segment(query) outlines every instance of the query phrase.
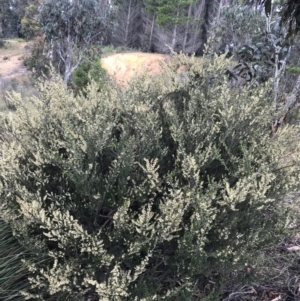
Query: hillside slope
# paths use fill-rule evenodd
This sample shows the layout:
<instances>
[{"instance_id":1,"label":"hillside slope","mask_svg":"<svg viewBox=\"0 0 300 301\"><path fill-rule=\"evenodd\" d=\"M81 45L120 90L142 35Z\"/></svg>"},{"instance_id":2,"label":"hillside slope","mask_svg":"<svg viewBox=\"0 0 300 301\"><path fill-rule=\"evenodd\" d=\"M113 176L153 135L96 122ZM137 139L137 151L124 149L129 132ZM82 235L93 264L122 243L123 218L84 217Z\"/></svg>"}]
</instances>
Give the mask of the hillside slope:
<instances>
[{"instance_id":1,"label":"hillside slope","mask_svg":"<svg viewBox=\"0 0 300 301\"><path fill-rule=\"evenodd\" d=\"M121 53L115 54L105 57L101 59L101 64L103 68L107 71L111 78L115 80L121 87L126 87L131 79L139 74L143 71L149 72L151 74L155 74L160 72L161 68L161 63L169 58L168 55L152 53L145 53L135 52L133 53Z\"/></svg>"}]
</instances>

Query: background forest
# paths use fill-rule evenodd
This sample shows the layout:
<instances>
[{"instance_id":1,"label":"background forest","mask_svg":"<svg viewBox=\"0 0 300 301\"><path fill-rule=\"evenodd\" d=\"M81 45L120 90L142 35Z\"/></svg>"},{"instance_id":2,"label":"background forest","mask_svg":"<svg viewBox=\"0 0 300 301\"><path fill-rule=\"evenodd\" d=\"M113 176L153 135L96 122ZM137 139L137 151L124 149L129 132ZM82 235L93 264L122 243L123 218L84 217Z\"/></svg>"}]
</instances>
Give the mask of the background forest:
<instances>
[{"instance_id":1,"label":"background forest","mask_svg":"<svg viewBox=\"0 0 300 301\"><path fill-rule=\"evenodd\" d=\"M299 38L300 2L292 0L270 1L196 0L0 0L0 98L2 102L0 119L0 300L25 301L162 301L259 301L300 300L300 243L299 228L300 156L299 97L300 83ZM135 64L141 54L160 54L159 72L152 73L141 67L126 85L120 85L105 67L102 57L111 57L117 53L130 56L129 64ZM25 51L18 58L24 77L13 77L3 66L19 48L21 44Z\"/></svg>"},{"instance_id":2,"label":"background forest","mask_svg":"<svg viewBox=\"0 0 300 301\"><path fill-rule=\"evenodd\" d=\"M102 5L107 4L114 12L113 33L105 35L103 43L118 46L122 46L139 49L146 51L165 52L169 52L168 47L164 44L168 44L176 51L182 51L186 53L192 53L201 54L203 50L203 46L206 42L208 29L211 22L219 17L222 4L220 0L209 1L183 0L174 1L172 0L130 0L128 1L109 0L98 2ZM28 39L38 34L40 27L37 21L38 7L44 1L34 0L23 0L25 1L11 0L6 1L1 0L1 24L0 31L4 37L13 37L17 36L24 37Z\"/></svg>"}]
</instances>

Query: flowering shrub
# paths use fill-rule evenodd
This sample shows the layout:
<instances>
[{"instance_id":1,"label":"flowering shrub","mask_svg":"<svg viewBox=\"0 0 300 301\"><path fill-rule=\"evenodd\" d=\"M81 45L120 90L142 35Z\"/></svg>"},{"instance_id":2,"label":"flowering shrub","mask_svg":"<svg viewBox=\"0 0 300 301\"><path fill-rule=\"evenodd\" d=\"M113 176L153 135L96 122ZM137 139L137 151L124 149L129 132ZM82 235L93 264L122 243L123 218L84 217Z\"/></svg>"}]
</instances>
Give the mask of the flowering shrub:
<instances>
[{"instance_id":1,"label":"flowering shrub","mask_svg":"<svg viewBox=\"0 0 300 301\"><path fill-rule=\"evenodd\" d=\"M126 92L120 92L108 85L99 91L97 84L91 84L84 95L72 95L56 76L40 87L40 95L24 103L18 94L11 95L11 100L18 110L6 118L2 130L1 158L0 165L2 214L20 243L40 260L34 264L27 257L30 274L31 289L21 292L29 300L82 300L92 295L101 300L169 300L216 299L223 281L234 272L243 273L246 267L255 268L261 248L273 242L293 222L284 197L299 186L298 157L290 155L288 161L284 156L297 149L299 128L287 126L280 128L275 137L269 138L272 113L268 86L230 89L224 74L231 62L223 56L197 58L178 55L171 66L165 66L163 73L152 79L146 75L135 80ZM177 72L179 66L185 66L180 77Z\"/></svg>"}]
</instances>

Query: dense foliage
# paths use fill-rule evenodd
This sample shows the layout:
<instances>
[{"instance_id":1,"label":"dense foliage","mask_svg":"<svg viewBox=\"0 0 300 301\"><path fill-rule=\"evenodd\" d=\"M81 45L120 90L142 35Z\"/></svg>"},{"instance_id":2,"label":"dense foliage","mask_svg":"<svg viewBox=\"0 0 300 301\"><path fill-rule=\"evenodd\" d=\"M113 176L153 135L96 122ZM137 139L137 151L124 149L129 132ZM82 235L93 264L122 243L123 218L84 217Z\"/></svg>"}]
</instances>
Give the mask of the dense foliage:
<instances>
[{"instance_id":1,"label":"dense foliage","mask_svg":"<svg viewBox=\"0 0 300 301\"><path fill-rule=\"evenodd\" d=\"M27 68L28 70L32 71L32 75L36 78L40 78L48 75L49 70L51 62L50 58L45 54L45 44L44 39L40 38L37 38L31 47L31 52L30 56L29 56L24 59L24 64Z\"/></svg>"},{"instance_id":2,"label":"dense foliage","mask_svg":"<svg viewBox=\"0 0 300 301\"><path fill-rule=\"evenodd\" d=\"M20 17L22 17L21 20L21 30L20 30L23 36L28 40L33 38L41 34L41 28L39 23L37 19L39 5L41 4L42 0L27 0L27 2L24 6Z\"/></svg>"},{"instance_id":3,"label":"dense foliage","mask_svg":"<svg viewBox=\"0 0 300 301\"><path fill-rule=\"evenodd\" d=\"M94 58L83 61L74 72L72 76L72 82L75 87L74 88L75 91L82 91L86 89L87 85L93 81L97 83L99 88L100 89L104 87L105 79L107 76L105 69L102 68L100 60L98 57L94 57Z\"/></svg>"},{"instance_id":4,"label":"dense foliage","mask_svg":"<svg viewBox=\"0 0 300 301\"><path fill-rule=\"evenodd\" d=\"M3 215L22 247L38 258L38 262L30 263L31 257L27 257L32 288L21 292L29 300L81 300L93 296L105 300L217 300L234 275L238 274L240 278L254 276L258 279L263 250L294 225L294 213L288 210L293 201L292 192L300 187L297 156L299 126L285 126L270 138L270 121L273 113L269 86L229 88L225 72L232 62L223 56L205 56L201 59L176 56L172 65L166 66L162 74L152 79L145 75L131 84L127 92L118 92L113 86L107 85L99 91L97 84L90 85L85 94L72 95L57 76L42 85L38 97L32 97L27 104L17 95L12 95L10 100L17 108L16 112L5 118L2 133L0 171L1 177L1 202ZM180 66L185 66L179 77L177 70Z\"/></svg>"},{"instance_id":5,"label":"dense foliage","mask_svg":"<svg viewBox=\"0 0 300 301\"><path fill-rule=\"evenodd\" d=\"M280 13L274 9L272 14L267 18L260 8L260 10L249 9L249 7L236 4L222 8L219 20L213 23L210 32L209 47L210 51L218 53L225 53L236 62L235 66L228 71L233 85L239 85L248 82L259 84L273 78L275 80L273 92L275 101L281 104L285 103L285 110L290 106L294 106L295 102L293 103L286 101L287 95L291 93L296 95L299 88L297 83L299 74L298 66L299 62L299 37L294 37L294 40L286 39L287 30L280 26Z\"/></svg>"},{"instance_id":6,"label":"dense foliage","mask_svg":"<svg viewBox=\"0 0 300 301\"><path fill-rule=\"evenodd\" d=\"M265 8L265 12L267 15L271 15L274 8L279 7L280 12L281 16L281 22L288 30L289 35L296 34L294 33L299 33L300 25L300 5L299 1L289 0L279 0L275 1L269 0L254 0L256 1L251 1L253 5L254 4L263 4L264 8ZM244 0L244 2L249 2L249 0Z\"/></svg>"},{"instance_id":7,"label":"dense foliage","mask_svg":"<svg viewBox=\"0 0 300 301\"><path fill-rule=\"evenodd\" d=\"M97 0L72 0L74 1L64 0L55 1L49 0L45 0L41 5L39 9L39 21L41 28L46 40L51 46L52 53L58 57L60 62L64 67L64 82L67 84L71 75L77 68L91 48L101 44L111 29L112 25L112 10L107 0L95 1Z\"/></svg>"}]
</instances>

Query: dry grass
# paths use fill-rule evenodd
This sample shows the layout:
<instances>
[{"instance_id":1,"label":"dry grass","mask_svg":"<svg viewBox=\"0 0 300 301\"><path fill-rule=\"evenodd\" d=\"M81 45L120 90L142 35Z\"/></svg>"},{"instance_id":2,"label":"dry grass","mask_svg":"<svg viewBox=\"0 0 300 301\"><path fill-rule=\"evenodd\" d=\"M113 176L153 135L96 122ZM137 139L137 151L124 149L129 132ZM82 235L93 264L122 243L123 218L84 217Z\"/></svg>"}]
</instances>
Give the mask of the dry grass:
<instances>
[{"instance_id":1,"label":"dry grass","mask_svg":"<svg viewBox=\"0 0 300 301\"><path fill-rule=\"evenodd\" d=\"M29 73L26 68L23 64L23 57L29 55L30 47L30 43L25 42L16 40L7 40L4 48L0 48L0 111L8 111L9 102L8 98L7 93L13 91L21 93L22 97L27 97L36 92L33 86L29 79Z\"/></svg>"},{"instance_id":2,"label":"dry grass","mask_svg":"<svg viewBox=\"0 0 300 301\"><path fill-rule=\"evenodd\" d=\"M21 94L23 99L25 99L33 95L37 95L37 91L30 80L26 75L18 75L17 77L13 77L0 80L0 111L3 112L9 111L10 104L8 94L13 91Z\"/></svg>"},{"instance_id":3,"label":"dry grass","mask_svg":"<svg viewBox=\"0 0 300 301\"><path fill-rule=\"evenodd\" d=\"M151 75L159 74L162 70L163 64L165 62L170 63L172 60L171 56L166 54L151 53L133 52L127 52L125 53L119 53L107 55L101 58L101 63L102 67L106 70L112 79L122 88L126 88L131 80L135 77L139 75L143 72L149 73ZM178 74L184 73L185 69L185 66L182 66L177 69ZM203 58L199 57L195 57L195 59L200 61Z\"/></svg>"},{"instance_id":4,"label":"dry grass","mask_svg":"<svg viewBox=\"0 0 300 301\"><path fill-rule=\"evenodd\" d=\"M28 81L29 73L23 64L23 60L22 58L29 55L30 43L22 42L14 40L8 40L5 48L0 49L0 110L3 110L6 106L6 97L4 92L13 90L19 92L26 97L29 93L34 93L32 86ZM152 53L132 52L126 52L124 53L115 53L111 54L107 53L101 60L102 67L106 70L112 79L122 88L126 88L131 80L143 72L147 72L151 75L154 75L160 72L162 68L162 62L170 60L170 56L168 55Z\"/></svg>"},{"instance_id":5,"label":"dry grass","mask_svg":"<svg viewBox=\"0 0 300 301\"><path fill-rule=\"evenodd\" d=\"M102 67L106 70L113 80L114 80L122 87L126 87L131 79L139 75L143 71L149 72L152 75L160 72L161 68L161 63L169 57L168 55L159 54L151 53L127 52L129 53L121 53L110 55L101 59L101 63Z\"/></svg>"}]
</instances>

